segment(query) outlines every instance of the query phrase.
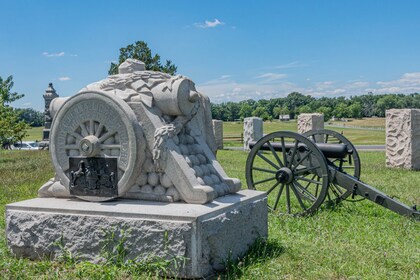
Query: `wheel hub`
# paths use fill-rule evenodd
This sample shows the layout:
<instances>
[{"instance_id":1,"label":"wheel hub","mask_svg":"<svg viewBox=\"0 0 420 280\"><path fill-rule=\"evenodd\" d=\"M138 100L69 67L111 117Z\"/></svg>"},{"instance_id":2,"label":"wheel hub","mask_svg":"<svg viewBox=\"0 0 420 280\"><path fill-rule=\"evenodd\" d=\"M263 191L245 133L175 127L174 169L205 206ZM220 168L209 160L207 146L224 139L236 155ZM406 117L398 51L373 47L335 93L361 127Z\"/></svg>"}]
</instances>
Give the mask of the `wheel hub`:
<instances>
[{"instance_id":1,"label":"wheel hub","mask_svg":"<svg viewBox=\"0 0 420 280\"><path fill-rule=\"evenodd\" d=\"M276 176L277 181L281 183L291 183L293 180L293 173L291 169L286 167L282 167L277 171Z\"/></svg>"},{"instance_id":2,"label":"wheel hub","mask_svg":"<svg viewBox=\"0 0 420 280\"><path fill-rule=\"evenodd\" d=\"M89 135L82 139L79 144L80 149L83 155L87 157L93 157L99 154L101 149L101 145L99 140L96 136L92 135Z\"/></svg>"}]
</instances>

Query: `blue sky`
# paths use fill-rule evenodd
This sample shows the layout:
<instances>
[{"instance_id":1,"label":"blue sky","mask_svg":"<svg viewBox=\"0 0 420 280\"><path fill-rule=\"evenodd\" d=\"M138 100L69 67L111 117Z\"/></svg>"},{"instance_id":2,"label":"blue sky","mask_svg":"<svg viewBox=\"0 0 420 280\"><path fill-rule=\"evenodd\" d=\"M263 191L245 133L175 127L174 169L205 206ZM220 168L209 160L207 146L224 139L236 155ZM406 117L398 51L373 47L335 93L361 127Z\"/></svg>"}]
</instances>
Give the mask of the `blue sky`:
<instances>
[{"instance_id":1,"label":"blue sky","mask_svg":"<svg viewBox=\"0 0 420 280\"><path fill-rule=\"evenodd\" d=\"M106 77L110 62L118 59L119 49L138 40L146 41L154 53L160 54L163 60L170 59L178 66L178 73L190 77L196 84L198 89L209 96L214 103L239 100L283 97L294 90L314 96L346 96L364 94L370 91L376 93L405 93L420 92L420 1L197 1L0 1L0 77L14 75L14 91L26 94L24 98L14 103L14 107L30 107L43 110L43 94L49 82L53 82L60 97L73 95L86 85Z\"/></svg>"}]
</instances>

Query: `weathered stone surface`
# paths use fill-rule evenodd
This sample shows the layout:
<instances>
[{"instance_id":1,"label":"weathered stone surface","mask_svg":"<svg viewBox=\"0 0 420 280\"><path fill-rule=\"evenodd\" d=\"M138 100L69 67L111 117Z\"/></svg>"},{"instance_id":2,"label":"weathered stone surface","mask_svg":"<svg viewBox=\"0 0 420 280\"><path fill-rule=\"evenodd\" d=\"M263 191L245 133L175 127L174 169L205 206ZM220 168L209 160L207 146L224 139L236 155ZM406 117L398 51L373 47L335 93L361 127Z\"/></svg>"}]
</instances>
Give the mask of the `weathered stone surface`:
<instances>
[{"instance_id":1,"label":"weathered stone surface","mask_svg":"<svg viewBox=\"0 0 420 280\"><path fill-rule=\"evenodd\" d=\"M70 194L89 201L104 201L119 197L170 202L182 200L188 203L206 203L217 197L238 191L242 185L238 179L229 178L215 158L216 146L211 118L210 102L207 96L196 91L194 83L183 75L172 76L165 73L145 70L143 62L129 59L120 65L118 74L89 85L71 98L57 98L51 104L51 114L54 118L51 130L51 152L56 175L55 183L61 184L63 188L51 188L57 184L44 185L39 195L61 197L66 194L62 189L68 189ZM116 158L118 170L111 170L111 164L89 164L89 158L98 158L97 162L111 162L111 158ZM160 184L159 179L168 175L172 189L168 191ZM69 162L78 162L79 168L74 168ZM110 190L108 186L116 186L117 190Z\"/></svg>"},{"instance_id":2,"label":"weathered stone surface","mask_svg":"<svg viewBox=\"0 0 420 280\"><path fill-rule=\"evenodd\" d=\"M263 137L263 119L261 118L254 117L244 118L244 131L243 135L244 139L244 150L250 150L249 147L249 142L253 141L257 141Z\"/></svg>"},{"instance_id":3,"label":"weathered stone surface","mask_svg":"<svg viewBox=\"0 0 420 280\"><path fill-rule=\"evenodd\" d=\"M392 109L386 111L386 167L394 167L418 170L420 170L420 109Z\"/></svg>"},{"instance_id":4,"label":"weathered stone surface","mask_svg":"<svg viewBox=\"0 0 420 280\"><path fill-rule=\"evenodd\" d=\"M223 121L219 120L212 120L214 134L215 136L216 145L218 150L222 150L223 148Z\"/></svg>"},{"instance_id":5,"label":"weathered stone surface","mask_svg":"<svg viewBox=\"0 0 420 280\"><path fill-rule=\"evenodd\" d=\"M323 114L315 113L311 113L309 114L305 113L300 115L299 114L297 123L298 125L298 133L302 134L306 132L311 130L315 130L324 129L324 116Z\"/></svg>"},{"instance_id":6,"label":"weathered stone surface","mask_svg":"<svg viewBox=\"0 0 420 280\"><path fill-rule=\"evenodd\" d=\"M221 197L206 205L174 203L166 203L129 200L119 200L100 204L72 199L39 198L6 205L6 232L8 245L12 253L19 257L28 257L32 259L39 259L45 256L58 256L62 252L55 243L62 239L64 248L81 259L96 262L102 260L101 251L107 233L126 231L126 240L124 244L129 251L128 258L132 259L156 256L167 258L174 256L188 258L186 265L174 274L179 277L203 277L223 268L223 265L229 257L235 259L246 252L249 247L257 238L267 238L267 210L265 193L255 191L245 190L237 194Z\"/></svg>"}]
</instances>

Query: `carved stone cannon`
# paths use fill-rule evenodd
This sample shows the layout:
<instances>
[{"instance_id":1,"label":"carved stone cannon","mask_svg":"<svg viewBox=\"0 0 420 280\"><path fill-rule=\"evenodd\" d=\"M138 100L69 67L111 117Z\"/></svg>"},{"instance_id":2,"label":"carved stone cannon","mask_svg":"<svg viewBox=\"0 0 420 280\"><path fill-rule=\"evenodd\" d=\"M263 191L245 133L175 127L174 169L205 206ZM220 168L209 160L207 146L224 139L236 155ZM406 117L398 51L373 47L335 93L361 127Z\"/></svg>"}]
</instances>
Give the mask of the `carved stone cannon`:
<instances>
[{"instance_id":1,"label":"carved stone cannon","mask_svg":"<svg viewBox=\"0 0 420 280\"><path fill-rule=\"evenodd\" d=\"M399 214L419 218L420 213L415 206L409 207L359 180L361 169L360 160L357 150L349 140L337 132L328 130L311 130L302 135L297 133L286 131L278 131L265 136L258 141L249 143L251 148L246 165L246 177L248 188L267 192L269 208L282 213L302 215L313 213L319 208L326 198L333 203L338 203L344 200L368 199Z\"/></svg>"},{"instance_id":2,"label":"carved stone cannon","mask_svg":"<svg viewBox=\"0 0 420 280\"><path fill-rule=\"evenodd\" d=\"M39 189L39 196L69 197L74 196L90 201L104 201L120 197L170 202L182 200L188 203L206 203L220 196L238 191L241 185L239 180L228 177L216 159L214 154L216 146L212 129L210 103L206 96L196 91L194 84L190 79L182 76L171 76L161 72L146 71L142 62L129 59L120 66L118 74L87 86L77 94L69 98L57 98L50 104L50 110L53 117L50 140L50 149L56 177Z\"/></svg>"}]
</instances>

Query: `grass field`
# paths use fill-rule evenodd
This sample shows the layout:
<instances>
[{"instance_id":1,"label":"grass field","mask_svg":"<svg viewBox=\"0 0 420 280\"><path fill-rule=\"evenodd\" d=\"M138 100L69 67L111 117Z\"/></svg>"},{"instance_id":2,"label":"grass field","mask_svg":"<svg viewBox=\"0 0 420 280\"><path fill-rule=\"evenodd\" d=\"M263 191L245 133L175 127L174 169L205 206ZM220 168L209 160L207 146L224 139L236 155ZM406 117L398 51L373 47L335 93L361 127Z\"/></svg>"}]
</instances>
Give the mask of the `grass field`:
<instances>
[{"instance_id":1,"label":"grass field","mask_svg":"<svg viewBox=\"0 0 420 280\"><path fill-rule=\"evenodd\" d=\"M44 127L33 127L27 131L28 133L28 134L24 139L24 141L41 141L43 136L43 131Z\"/></svg>"},{"instance_id":2,"label":"grass field","mask_svg":"<svg viewBox=\"0 0 420 280\"><path fill-rule=\"evenodd\" d=\"M361 128L336 127L330 126L326 123L325 125L325 129L333 130L343 134L346 137L355 145L385 145L385 130L366 130L365 128L375 127L378 128L384 128L385 124L384 119L377 119L373 119L353 120L350 122L345 123L341 122L334 122L334 124L338 123L341 127L344 124L355 126L360 126ZM268 134L272 132L283 130L285 130L297 132L297 122L294 120L284 122L280 121L264 122L263 127L263 133ZM223 122L223 129L224 135L240 135L243 131L243 122ZM227 147L232 146L241 146L241 143L234 141L225 141L224 143Z\"/></svg>"},{"instance_id":3,"label":"grass field","mask_svg":"<svg viewBox=\"0 0 420 280\"><path fill-rule=\"evenodd\" d=\"M334 209L322 209L314 216L299 218L269 214L269 239L264 243L258 244L243 258L229 264L227 272L220 275L220 279L420 279L420 223L398 215L369 201L364 201L356 203L344 202ZM43 151L0 151L0 239L0 274L3 279L136 279L155 278L152 264L145 267L132 264L91 264L84 262L76 262L71 258L53 262L47 260L35 262L12 257L7 250L5 236L4 206L9 203L36 197L38 188L54 174L48 153ZM408 205L420 204L420 172L384 168L385 156L383 152L361 152L362 170L362 180L391 195L395 196ZM244 172L247 153L240 151L225 151L218 151L218 158L225 170L230 176L240 178L245 183Z\"/></svg>"}]
</instances>

